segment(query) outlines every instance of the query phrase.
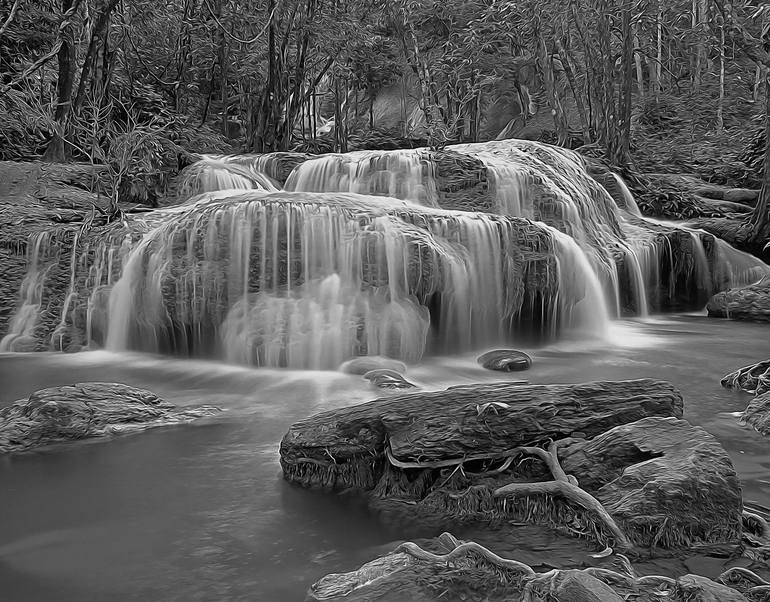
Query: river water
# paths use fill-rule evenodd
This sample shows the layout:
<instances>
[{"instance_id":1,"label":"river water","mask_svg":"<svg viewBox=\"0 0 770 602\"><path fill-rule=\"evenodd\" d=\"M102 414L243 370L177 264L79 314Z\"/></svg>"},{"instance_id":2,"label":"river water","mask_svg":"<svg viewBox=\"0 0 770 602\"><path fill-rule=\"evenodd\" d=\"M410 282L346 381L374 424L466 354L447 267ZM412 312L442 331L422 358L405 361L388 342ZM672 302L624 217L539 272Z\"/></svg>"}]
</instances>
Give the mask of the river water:
<instances>
[{"instance_id":1,"label":"river water","mask_svg":"<svg viewBox=\"0 0 770 602\"><path fill-rule=\"evenodd\" d=\"M98 351L76 354L0 354L0 406L44 387L91 380L123 382L146 388L179 405L215 404L227 411L190 425L155 430L109 440L73 443L0 459L0 599L15 602L32 601L81 602L89 600L302 600L309 585L325 573L351 570L383 552L395 540L424 535L383 525L351 502L289 486L281 479L278 452L279 441L292 422L319 411L385 396L359 377L339 373L241 368L225 364L137 354L117 354ZM679 315L613 323L609 342L567 341L531 351L535 365L529 372L506 375L482 370L471 355L431 358L409 369L408 378L429 391L456 384L526 378L532 383L566 383L601 379L662 378L678 386L685 397L685 418L714 434L728 450L742 479L745 498L770 506L770 460L766 440L749 428L738 426L736 414L746 406L750 396L725 390L718 385L722 374L770 356L770 326L707 319L699 315ZM541 529L524 526L513 541L498 542L495 550L541 566L567 566L587 561L591 545L561 538ZM685 567L707 575L719 569L702 559Z\"/></svg>"}]
</instances>

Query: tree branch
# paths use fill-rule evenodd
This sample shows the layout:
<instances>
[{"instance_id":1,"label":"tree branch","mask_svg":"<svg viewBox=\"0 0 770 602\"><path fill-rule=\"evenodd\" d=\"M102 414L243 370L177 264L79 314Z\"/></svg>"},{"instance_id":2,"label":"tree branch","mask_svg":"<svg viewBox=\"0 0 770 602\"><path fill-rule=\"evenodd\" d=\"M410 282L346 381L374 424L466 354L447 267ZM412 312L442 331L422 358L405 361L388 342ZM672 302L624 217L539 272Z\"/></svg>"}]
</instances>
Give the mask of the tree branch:
<instances>
[{"instance_id":1,"label":"tree branch","mask_svg":"<svg viewBox=\"0 0 770 602\"><path fill-rule=\"evenodd\" d=\"M20 2L19 0L15 0L11 8L9 15L4 23L0 29L0 37L2 37L5 33L9 27L14 18L19 7Z\"/></svg>"}]
</instances>

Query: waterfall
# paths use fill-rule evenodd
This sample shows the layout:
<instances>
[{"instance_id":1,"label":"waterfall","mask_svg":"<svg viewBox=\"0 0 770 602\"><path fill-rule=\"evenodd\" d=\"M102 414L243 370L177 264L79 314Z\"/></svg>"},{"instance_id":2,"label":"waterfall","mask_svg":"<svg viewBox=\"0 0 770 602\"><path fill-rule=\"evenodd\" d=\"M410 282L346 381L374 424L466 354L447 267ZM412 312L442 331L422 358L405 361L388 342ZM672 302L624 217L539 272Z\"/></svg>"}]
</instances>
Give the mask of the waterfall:
<instances>
[{"instance_id":1,"label":"waterfall","mask_svg":"<svg viewBox=\"0 0 770 602\"><path fill-rule=\"evenodd\" d=\"M350 192L409 200L430 207L438 207L436 199L436 188L432 165L425 156L424 151L414 150L398 150L385 153L372 151L361 151L344 154L332 154L309 160L297 166L286 181L284 188L288 191L323 192Z\"/></svg>"},{"instance_id":2,"label":"waterfall","mask_svg":"<svg viewBox=\"0 0 770 602\"><path fill-rule=\"evenodd\" d=\"M32 235L27 246L27 254L28 270L21 284L20 296L21 300L20 307L11 320L9 332L0 341L0 352L15 351L27 351L35 348L34 332L37 325L41 308L44 282L47 271L45 264L45 256L48 251L49 233L44 231Z\"/></svg>"},{"instance_id":3,"label":"waterfall","mask_svg":"<svg viewBox=\"0 0 770 602\"><path fill-rule=\"evenodd\" d=\"M329 369L356 355L380 355L415 362L426 356L556 337L571 332L580 337L604 337L612 317L702 306L714 291L760 279L770 267L699 230L640 217L630 192L620 179L614 180L624 197L616 202L601 184L588 175L583 159L572 151L533 142L512 140L450 146L443 150L366 151L310 157L293 153L205 157L182 172L178 205L132 216L95 232L83 231L53 242L46 234L29 239L28 270L20 291L18 308L0 350L24 350L39 347L73 350L96 346L215 357L251 365Z\"/></svg>"},{"instance_id":4,"label":"waterfall","mask_svg":"<svg viewBox=\"0 0 770 602\"><path fill-rule=\"evenodd\" d=\"M250 162L241 162L235 157L204 155L201 159L184 170L181 176L177 195L180 200L184 200L201 193L232 189L241 190L257 189L258 190L275 191L279 189L273 179L269 177Z\"/></svg>"},{"instance_id":5,"label":"waterfall","mask_svg":"<svg viewBox=\"0 0 770 602\"><path fill-rule=\"evenodd\" d=\"M489 215L431 209L395 199L349 194L247 192L202 195L179 207L166 210L167 217L132 250L109 298L110 327L106 345L112 349L139 348L152 351L214 349L229 360L264 366L331 368L355 355L384 355L417 362L429 348L444 351L469 349L510 337L515 317L523 301L520 288L528 249L513 244L517 236L516 223ZM533 261L540 261L554 232L527 222L534 238L544 247L531 254ZM542 299L548 299L549 282L544 281ZM509 263L513 252L519 253L519 265Z\"/></svg>"}]
</instances>

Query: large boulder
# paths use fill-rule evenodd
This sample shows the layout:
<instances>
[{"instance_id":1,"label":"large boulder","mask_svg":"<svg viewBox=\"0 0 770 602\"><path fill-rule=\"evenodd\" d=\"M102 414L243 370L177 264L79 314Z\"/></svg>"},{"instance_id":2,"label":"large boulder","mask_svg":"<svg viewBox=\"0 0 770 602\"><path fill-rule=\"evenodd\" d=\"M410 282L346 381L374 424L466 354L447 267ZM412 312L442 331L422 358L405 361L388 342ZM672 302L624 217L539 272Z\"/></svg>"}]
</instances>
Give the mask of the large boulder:
<instances>
[{"instance_id":1,"label":"large boulder","mask_svg":"<svg viewBox=\"0 0 770 602\"><path fill-rule=\"evenodd\" d=\"M0 410L0 453L18 452L53 443L133 432L153 427L183 423L218 412L217 408L207 406L179 409L149 391L118 383L89 382L43 389Z\"/></svg>"},{"instance_id":2,"label":"large boulder","mask_svg":"<svg viewBox=\"0 0 770 602\"><path fill-rule=\"evenodd\" d=\"M385 472L388 453L395 461L408 462L418 459L422 462L453 460L481 453L494 456L519 445L526 445L547 439L561 439L577 433L595 436L615 426L655 415L681 417L683 406L681 395L670 383L648 379L626 381L606 381L569 385L524 385L509 383L453 387L444 391L410 393L317 414L293 424L281 442L281 463L286 480L308 487L336 490L353 488L366 491L372 489Z\"/></svg>"},{"instance_id":3,"label":"large boulder","mask_svg":"<svg viewBox=\"0 0 770 602\"><path fill-rule=\"evenodd\" d=\"M742 494L740 482L729 455L715 438L703 429L676 418L649 417L630 424L618 426L588 441L574 441L559 448L559 459L566 473L575 475L583 488L594 494L635 543L647 547L659 545L664 548L688 548L698 544L739 543L741 535Z\"/></svg>"}]
</instances>

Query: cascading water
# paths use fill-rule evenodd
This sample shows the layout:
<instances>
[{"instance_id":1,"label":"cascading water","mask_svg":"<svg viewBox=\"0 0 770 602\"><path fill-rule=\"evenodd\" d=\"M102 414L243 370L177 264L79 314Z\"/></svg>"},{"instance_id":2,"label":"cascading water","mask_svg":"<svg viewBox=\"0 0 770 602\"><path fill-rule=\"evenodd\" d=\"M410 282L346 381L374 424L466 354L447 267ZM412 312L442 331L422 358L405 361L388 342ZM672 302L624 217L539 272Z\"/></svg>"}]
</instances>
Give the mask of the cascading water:
<instances>
[{"instance_id":1,"label":"cascading water","mask_svg":"<svg viewBox=\"0 0 770 602\"><path fill-rule=\"evenodd\" d=\"M438 207L435 180L432 167L424 152L419 150L399 150L385 153L372 151L361 151L344 154L325 155L302 163L291 173L284 186L287 191L323 192L351 192L369 195L376 195L408 200L430 207Z\"/></svg>"},{"instance_id":2,"label":"cascading water","mask_svg":"<svg viewBox=\"0 0 770 602\"><path fill-rule=\"evenodd\" d=\"M55 349L92 346L218 356L233 362L303 368L330 368L355 355L384 355L417 362L425 353L445 353L514 342L524 335L555 336L570 330L584 336L604 336L611 315L632 311L645 316L649 307L674 307L683 287L694 285L700 294L762 277L768 267L701 232L641 218L634 209L632 195L616 204L606 190L588 175L580 156L567 150L522 140L452 146L439 153L425 149L308 157L281 153L258 156L206 157L186 170L179 195L198 193L180 205L133 217L96 238L72 236L71 253L62 253L68 275L58 317L47 327L39 321L47 273L47 240L31 241L30 268L21 291L20 308L0 349L26 347L40 329ZM462 209L484 208L485 213L440 209L450 194L458 207L457 189L483 182L475 191L487 200L459 199ZM481 171L446 176L456 164Z\"/></svg>"},{"instance_id":3,"label":"cascading water","mask_svg":"<svg viewBox=\"0 0 770 602\"><path fill-rule=\"evenodd\" d=\"M215 350L230 360L258 365L321 368L330 368L355 355L385 355L416 362L429 347L442 350L468 349L503 338L514 329L514 318L524 301L520 287L529 261L543 261L551 233L532 225L532 235L544 249L528 249L517 245L516 223L489 215L427 209L394 199L348 194L266 193L252 192L204 195L185 205L166 210L167 218L134 248L110 297L108 348ZM559 287L546 281L542 285L544 299ZM571 311L568 299L560 305L565 313Z\"/></svg>"},{"instance_id":4,"label":"cascading water","mask_svg":"<svg viewBox=\"0 0 770 602\"><path fill-rule=\"evenodd\" d=\"M0 341L0 351L25 351L34 350L34 332L40 315L43 293L43 285L47 270L44 255L48 249L49 235L46 231L31 235L27 248L27 256L28 270L22 282L20 294L21 303L19 308L11 320L9 332Z\"/></svg>"},{"instance_id":5,"label":"cascading water","mask_svg":"<svg viewBox=\"0 0 770 602\"><path fill-rule=\"evenodd\" d=\"M185 170L184 177L180 183L178 193L179 198L184 199L205 192L212 192L229 189L246 190L253 189L269 191L275 191L279 189L274 181L262 172L253 168L249 161L244 166L234 157L223 156L219 157L204 155L200 160Z\"/></svg>"}]
</instances>

